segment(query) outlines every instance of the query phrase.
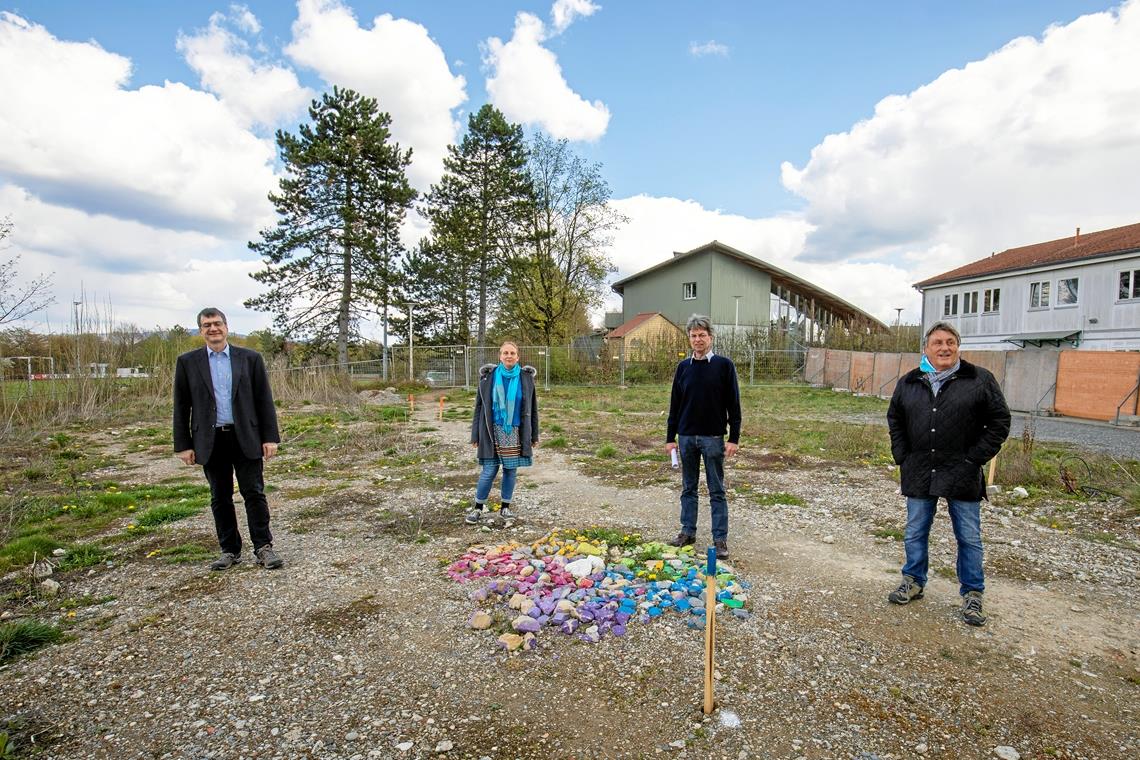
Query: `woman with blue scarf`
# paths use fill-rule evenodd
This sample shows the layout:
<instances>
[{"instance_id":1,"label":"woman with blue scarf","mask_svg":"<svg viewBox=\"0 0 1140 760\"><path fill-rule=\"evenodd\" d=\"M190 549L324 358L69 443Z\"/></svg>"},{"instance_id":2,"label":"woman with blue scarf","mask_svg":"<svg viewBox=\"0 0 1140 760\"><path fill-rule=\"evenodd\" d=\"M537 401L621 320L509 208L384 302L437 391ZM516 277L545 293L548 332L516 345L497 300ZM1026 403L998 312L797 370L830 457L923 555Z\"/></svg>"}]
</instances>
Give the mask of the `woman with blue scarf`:
<instances>
[{"instance_id":1,"label":"woman with blue scarf","mask_svg":"<svg viewBox=\"0 0 1140 760\"><path fill-rule=\"evenodd\" d=\"M465 517L467 524L478 524L486 513L486 503L496 474L502 466L500 517L505 521L515 518L512 503L518 468L532 465L532 448L538 444L539 431L535 381L536 370L530 366L520 367L518 347L515 343L507 341L500 346L500 364L486 364L480 368L480 376L472 424L471 443L476 449L481 471L476 488L474 508Z\"/></svg>"}]
</instances>

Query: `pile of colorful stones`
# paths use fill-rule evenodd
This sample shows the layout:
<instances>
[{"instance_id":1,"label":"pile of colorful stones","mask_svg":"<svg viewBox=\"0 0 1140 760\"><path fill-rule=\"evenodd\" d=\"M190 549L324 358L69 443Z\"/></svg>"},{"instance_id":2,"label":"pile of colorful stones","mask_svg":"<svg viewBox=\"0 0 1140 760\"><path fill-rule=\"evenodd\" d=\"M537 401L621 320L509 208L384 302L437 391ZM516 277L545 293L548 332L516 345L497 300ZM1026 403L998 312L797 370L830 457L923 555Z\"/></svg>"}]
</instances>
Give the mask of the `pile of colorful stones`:
<instances>
[{"instance_id":1,"label":"pile of colorful stones","mask_svg":"<svg viewBox=\"0 0 1140 760\"><path fill-rule=\"evenodd\" d=\"M640 535L596 527L580 531L557 530L530 544L511 543L495 546L475 545L446 569L451 579L475 586L470 596L481 606L470 616L469 625L476 630L508 629L497 638L498 643L509 651L534 649L540 632L551 629L593 644L607 635L623 636L631 623L647 623L667 613L684 614L690 627L704 628L706 578L704 557L695 556L691 547L676 549L661 543L643 541ZM733 617L747 619L747 583L736 579L727 564L717 564L717 610L730 609Z\"/></svg>"}]
</instances>

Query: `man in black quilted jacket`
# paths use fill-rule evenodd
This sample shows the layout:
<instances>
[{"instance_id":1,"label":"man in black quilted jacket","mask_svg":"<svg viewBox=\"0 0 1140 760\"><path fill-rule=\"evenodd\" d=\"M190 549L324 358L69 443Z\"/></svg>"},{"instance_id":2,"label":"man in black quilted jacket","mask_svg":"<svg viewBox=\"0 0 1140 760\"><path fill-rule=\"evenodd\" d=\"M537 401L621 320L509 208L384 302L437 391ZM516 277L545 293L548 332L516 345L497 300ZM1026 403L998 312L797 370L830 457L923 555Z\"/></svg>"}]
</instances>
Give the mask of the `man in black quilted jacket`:
<instances>
[{"instance_id":1,"label":"man in black quilted jacket","mask_svg":"<svg viewBox=\"0 0 1140 760\"><path fill-rule=\"evenodd\" d=\"M891 603L902 604L922 598L928 571L928 540L939 497L945 498L957 544L956 570L963 602L961 610L965 623L979 627L987 621L983 608L984 582L980 503L987 493L982 466L997 454L1010 431L1011 416L998 383L989 371L959 358L960 334L950 322L936 322L926 333L922 364L898 380L887 413L894 462L901 466L901 492L907 499L907 521L904 538L905 558L900 586L887 596Z\"/></svg>"}]
</instances>

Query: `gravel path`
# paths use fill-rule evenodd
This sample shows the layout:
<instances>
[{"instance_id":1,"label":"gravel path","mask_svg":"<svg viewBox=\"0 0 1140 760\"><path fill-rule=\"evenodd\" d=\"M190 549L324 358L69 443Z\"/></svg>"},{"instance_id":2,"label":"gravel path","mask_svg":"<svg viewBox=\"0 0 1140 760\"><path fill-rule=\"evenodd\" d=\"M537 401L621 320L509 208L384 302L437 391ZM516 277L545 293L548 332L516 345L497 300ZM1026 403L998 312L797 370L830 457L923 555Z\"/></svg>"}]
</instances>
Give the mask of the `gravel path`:
<instances>
[{"instance_id":1,"label":"gravel path","mask_svg":"<svg viewBox=\"0 0 1140 760\"><path fill-rule=\"evenodd\" d=\"M362 476L331 497L273 500L277 545L288 564L275 573L246 564L226 573L141 559L62 579L67 594L116 597L80 611L71 641L15 662L0 672L0 709L43 732L45 758L645 758L993 758L998 747L1012 747L1023 757L1134 758L1139 752L1140 621L1136 549L1047 528L1001 499L986 509L989 625L972 630L959 622L950 526L940 513L932 536L932 579L925 599L904 608L888 606L884 595L896 582L902 546L873 534L901 526L902 502L888 468L812 466L803 469L757 470L744 451L728 470L734 568L752 586L750 620L725 619L718 631L718 713L700 714L703 637L670 615L593 645L543 632L537 652L510 655L496 648L492 634L468 629L469 589L449 581L441 569L473 543L534 540L551 528L607 525L663 538L675 533L677 482L627 490L581 474L571 457L540 447L534 467L520 478L521 523L505 531L475 532L459 522L468 488L376 487L368 476L370 452L359 451ZM432 423L422 435L462 464L426 463L444 473L474 473L464 422ZM435 526L427 543L407 542L385 528L388 514L402 509ZM170 529L169 543L209 538L210 518L206 514ZM140 481L176 471L171 462L136 459ZM759 504L756 493L791 493L804 504ZM296 486L322 483L270 470L268 482Z\"/></svg>"}]
</instances>

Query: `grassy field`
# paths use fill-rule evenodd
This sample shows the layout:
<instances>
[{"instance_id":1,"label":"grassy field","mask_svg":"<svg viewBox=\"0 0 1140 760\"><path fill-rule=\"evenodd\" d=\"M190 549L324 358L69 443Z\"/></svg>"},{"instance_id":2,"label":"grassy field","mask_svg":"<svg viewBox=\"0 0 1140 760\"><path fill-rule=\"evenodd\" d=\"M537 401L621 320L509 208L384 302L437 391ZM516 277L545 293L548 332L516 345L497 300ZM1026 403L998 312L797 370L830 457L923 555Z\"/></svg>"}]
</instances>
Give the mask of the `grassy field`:
<instances>
[{"instance_id":1,"label":"grassy field","mask_svg":"<svg viewBox=\"0 0 1140 760\"><path fill-rule=\"evenodd\" d=\"M170 542L166 527L208 509L208 488L193 469L163 482L142 482L132 474L142 461L171 457L167 408L141 406L106 423L76 422L45 434L12 436L0 442L0 574L7 574L0 591L7 606L21 607L29 617L50 617L83 599L40 600L27 572L35 561L63 549L56 572L82 572L121 562L202 562L216 551L211 540ZM306 398L281 401L282 457L274 463L283 499L322 498L297 516L297 531L316 526L341 498L356 498L344 489L364 483L396 492L404 488L465 489L470 485L470 464L441 443L434 426L411 421L405 406L376 407L356 403L320 404ZM744 424L738 468L761 470L788 468L882 468L891 466L883 400L803 387L743 387ZM663 453L669 387L658 385L625 388L557 388L540 393L542 446L568 453L578 470L630 488L670 479ZM1129 527L1140 512L1140 463L1034 441L1028 436L1010 438L997 462L998 482L1025 486L1031 494L1017 507L1045 527L1074 532L1090 541L1136 547ZM386 533L411 541L420 540L431 525L415 524L377 502L376 515ZM446 390L445 420L469 420L474 397L470 391ZM804 504L795 493L749 493L757 504ZM882 525L875 536L896 539L900 536L898 525ZM418 398L434 409L439 393L425 393ZM52 635L36 628L36 641L50 642ZM13 653L24 651L18 641L8 648Z\"/></svg>"}]
</instances>

